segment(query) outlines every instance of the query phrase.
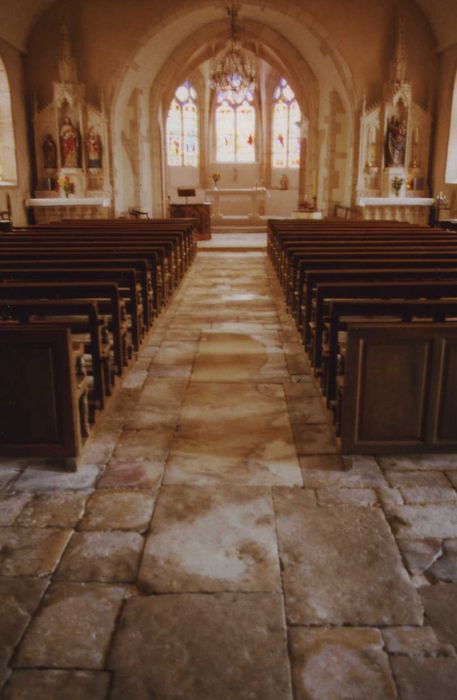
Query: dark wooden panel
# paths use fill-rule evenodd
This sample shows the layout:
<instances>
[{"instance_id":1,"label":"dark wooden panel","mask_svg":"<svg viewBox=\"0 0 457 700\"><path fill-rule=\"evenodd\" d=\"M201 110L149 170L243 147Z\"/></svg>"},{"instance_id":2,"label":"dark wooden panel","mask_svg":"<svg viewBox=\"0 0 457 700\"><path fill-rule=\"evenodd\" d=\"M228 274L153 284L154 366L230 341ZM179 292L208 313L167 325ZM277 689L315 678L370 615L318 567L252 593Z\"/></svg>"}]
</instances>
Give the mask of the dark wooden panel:
<instances>
[{"instance_id":1,"label":"dark wooden panel","mask_svg":"<svg viewBox=\"0 0 457 700\"><path fill-rule=\"evenodd\" d=\"M455 440L457 429L457 342L444 342L443 370L441 374L441 385L440 390L441 401L437 431L437 437L438 441L445 440Z\"/></svg>"},{"instance_id":2,"label":"dark wooden panel","mask_svg":"<svg viewBox=\"0 0 457 700\"><path fill-rule=\"evenodd\" d=\"M392 339L387 342L373 342L368 345L362 341L360 349L361 366L358 381L357 401L358 405L357 440L364 441L420 442L424 440L425 413L427 392L427 382L431 353L431 341L404 342Z\"/></svg>"},{"instance_id":3,"label":"dark wooden panel","mask_svg":"<svg viewBox=\"0 0 457 700\"><path fill-rule=\"evenodd\" d=\"M48 443L57 442L60 438L56 402L56 388L51 347L32 347L28 344L0 345L0 385L2 389L0 401L0 443Z\"/></svg>"}]
</instances>

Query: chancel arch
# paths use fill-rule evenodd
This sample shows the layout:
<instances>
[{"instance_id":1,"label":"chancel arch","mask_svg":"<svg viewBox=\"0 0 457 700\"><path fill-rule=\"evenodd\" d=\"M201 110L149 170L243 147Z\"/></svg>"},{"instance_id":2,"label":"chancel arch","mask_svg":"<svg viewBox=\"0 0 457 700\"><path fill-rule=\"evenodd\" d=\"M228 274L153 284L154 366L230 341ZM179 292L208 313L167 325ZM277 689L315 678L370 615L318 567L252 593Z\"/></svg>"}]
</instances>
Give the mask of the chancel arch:
<instances>
[{"instance_id":1,"label":"chancel arch","mask_svg":"<svg viewBox=\"0 0 457 700\"><path fill-rule=\"evenodd\" d=\"M143 190L143 200L137 203L144 209L158 215L165 212L169 194L170 178L164 145L166 140L166 114L170 97L184 80L196 74L204 89L198 91L201 141L201 162L198 185L203 188L211 184L210 176L214 169L222 169L214 158L214 139L208 143L208 135L211 131L211 107L212 95L207 84L210 61L227 39L227 24L219 19L210 24L206 24L179 43L159 66L157 51L152 55L152 45L162 47L167 36L174 45L172 24L162 30L162 41L151 40L140 50L128 69L115 97L112 126L113 134L115 173L121 173L124 155L120 146L119 134L124 116L122 106L136 88L140 90L142 103L146 105L149 94L147 139L139 151L150 154L149 176L153 187L149 193ZM343 61L334 62L334 51L322 52L322 44L315 35L316 27L309 31L310 39L306 44L296 31L294 44L273 26L253 19L248 14L258 14L258 8L246 6L246 19L243 18L243 45L275 76L271 86L283 75L294 88L302 115L301 138L307 140L302 152L305 158L301 196L322 201L325 194L322 179L318 175L319 164L325 144L322 140L322 131L327 129L330 106L326 95L330 86L340 94L349 125L353 119L351 106L353 99L349 70L343 71ZM230 167L230 177L235 178L239 186L253 186L256 182L278 187L278 183L272 183L271 160L271 93L267 99L265 88L257 106L259 115L256 131L256 173L243 173L243 169ZM342 178L345 184L350 178L352 166L350 126L345 147L348 157L345 162L347 178ZM125 210L129 194L115 184L118 211ZM339 200L350 197L350 186L346 186L338 194ZM297 24L283 12L282 23L285 27ZM276 12L272 10L269 20L274 26ZM269 81L268 70L264 69L265 87ZM311 62L315 64L316 72L311 69ZM228 178L224 186L232 184ZM331 70L327 70L328 63L332 64ZM313 51L319 53L313 59Z\"/></svg>"}]
</instances>

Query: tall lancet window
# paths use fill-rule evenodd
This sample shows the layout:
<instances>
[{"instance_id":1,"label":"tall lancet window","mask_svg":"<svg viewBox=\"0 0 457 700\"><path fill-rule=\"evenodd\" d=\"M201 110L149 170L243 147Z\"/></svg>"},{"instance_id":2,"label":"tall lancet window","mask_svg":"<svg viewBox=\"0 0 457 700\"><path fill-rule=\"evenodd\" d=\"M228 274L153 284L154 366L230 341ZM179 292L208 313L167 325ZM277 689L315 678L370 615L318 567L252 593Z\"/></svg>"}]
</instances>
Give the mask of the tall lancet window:
<instances>
[{"instance_id":1,"label":"tall lancet window","mask_svg":"<svg viewBox=\"0 0 457 700\"><path fill-rule=\"evenodd\" d=\"M216 144L216 161L220 163L255 163L255 145L256 113L254 101L254 93L248 89L240 92L232 90L219 90L216 97L215 122Z\"/></svg>"},{"instance_id":2,"label":"tall lancet window","mask_svg":"<svg viewBox=\"0 0 457 700\"><path fill-rule=\"evenodd\" d=\"M176 91L168 112L166 132L167 136L167 161L169 166L192 166L197 167L199 162L198 112L197 99L197 92L190 82L186 80Z\"/></svg>"},{"instance_id":3,"label":"tall lancet window","mask_svg":"<svg viewBox=\"0 0 457 700\"><path fill-rule=\"evenodd\" d=\"M295 169L299 168L300 162L300 133L301 111L293 91L285 79L281 78L273 94L272 142L272 166L275 168L291 168Z\"/></svg>"},{"instance_id":4,"label":"tall lancet window","mask_svg":"<svg viewBox=\"0 0 457 700\"><path fill-rule=\"evenodd\" d=\"M2 60L0 57L0 181L13 184L17 182L16 154L14 130L11 106L11 94L7 74Z\"/></svg>"},{"instance_id":5,"label":"tall lancet window","mask_svg":"<svg viewBox=\"0 0 457 700\"><path fill-rule=\"evenodd\" d=\"M456 73L453 94L453 99L451 111L451 118L448 148L447 163L446 167L445 182L451 184L457 184L457 71Z\"/></svg>"}]
</instances>

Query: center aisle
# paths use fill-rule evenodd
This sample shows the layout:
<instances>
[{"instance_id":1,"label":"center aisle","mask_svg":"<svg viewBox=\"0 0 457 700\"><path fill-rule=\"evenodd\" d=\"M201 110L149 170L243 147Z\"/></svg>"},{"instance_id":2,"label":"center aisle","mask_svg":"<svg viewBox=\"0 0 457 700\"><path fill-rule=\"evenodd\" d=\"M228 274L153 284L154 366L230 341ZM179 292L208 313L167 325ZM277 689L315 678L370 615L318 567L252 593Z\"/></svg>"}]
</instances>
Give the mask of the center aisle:
<instances>
[{"instance_id":1,"label":"center aisle","mask_svg":"<svg viewBox=\"0 0 457 700\"><path fill-rule=\"evenodd\" d=\"M394 525L414 517L373 457L357 458L350 470L345 470L309 365L264 251L228 252L200 252L174 301L160 318L75 474L63 474L37 464L18 469L13 489L27 504L10 529L19 549L17 566L3 576L48 576L50 584L16 651L10 683L13 690L34 690L36 698L58 698L63 679L90 700L172 700L328 700L340 698L383 700L397 697L394 676L412 680L422 661L418 649L425 649L423 659L456 676L452 647L439 644L431 627L423 628L422 602L407 573L385 515L395 514ZM400 459L390 469L405 469ZM33 552L24 565L24 552Z\"/></svg>"}]
</instances>

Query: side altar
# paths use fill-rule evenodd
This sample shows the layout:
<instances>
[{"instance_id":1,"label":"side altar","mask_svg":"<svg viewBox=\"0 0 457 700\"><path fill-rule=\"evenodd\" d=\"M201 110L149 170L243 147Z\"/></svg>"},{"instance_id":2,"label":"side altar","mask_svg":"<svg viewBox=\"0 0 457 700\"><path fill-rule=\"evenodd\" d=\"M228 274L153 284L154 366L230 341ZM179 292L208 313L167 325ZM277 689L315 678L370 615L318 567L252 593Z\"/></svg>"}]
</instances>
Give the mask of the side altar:
<instances>
[{"instance_id":1,"label":"side altar","mask_svg":"<svg viewBox=\"0 0 457 700\"><path fill-rule=\"evenodd\" d=\"M35 197L28 200L25 205L32 207L35 220L40 223L59 219L63 215L67 218L105 218L110 215L112 198L109 154L109 138L108 123L102 98L99 105L91 104L86 98L84 85L78 82L75 59L72 54L67 26L62 27L62 44L61 55L58 65L59 81L54 82L52 102L42 105L36 99L34 110L34 138L36 169L36 182Z\"/></svg>"},{"instance_id":2,"label":"side altar","mask_svg":"<svg viewBox=\"0 0 457 700\"><path fill-rule=\"evenodd\" d=\"M359 217L365 219L393 219L423 224L427 222L431 206L434 200L430 198L428 184L431 117L428 105L421 105L414 101L412 84L406 78L407 58L405 46L403 21L400 19L395 56L391 64L391 78L384 84L383 97L380 103L367 105L364 98L360 124L358 176L355 197L356 209Z\"/></svg>"}]
</instances>

